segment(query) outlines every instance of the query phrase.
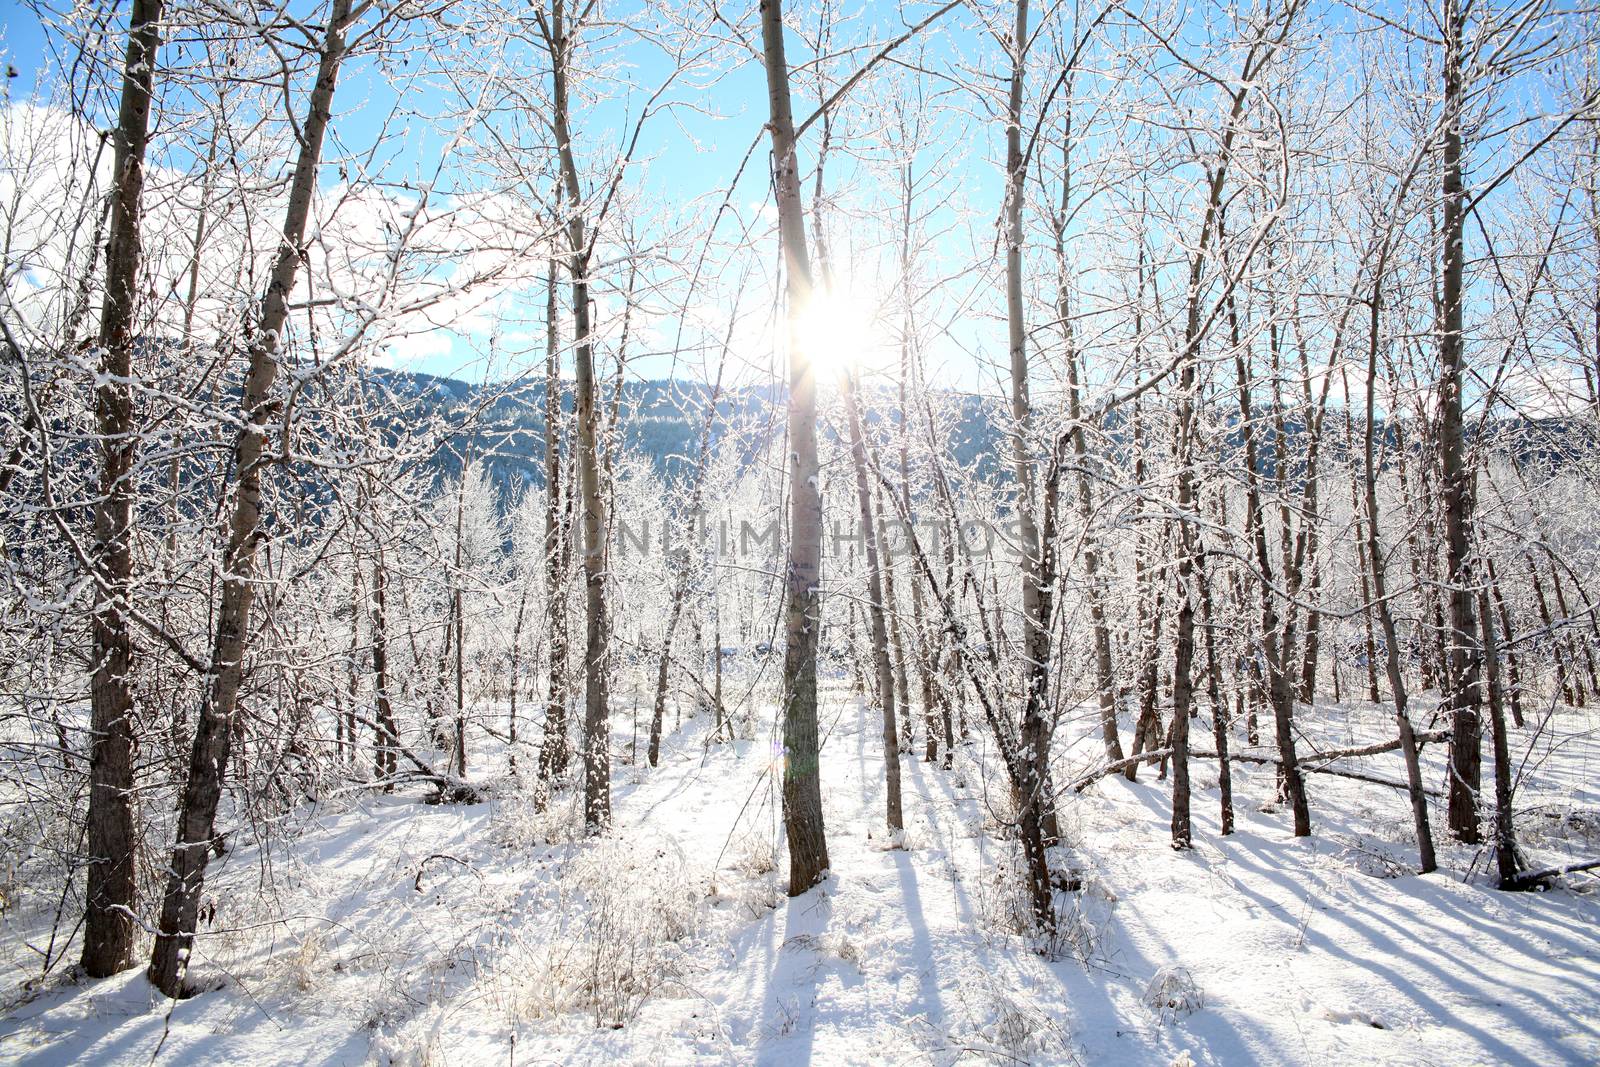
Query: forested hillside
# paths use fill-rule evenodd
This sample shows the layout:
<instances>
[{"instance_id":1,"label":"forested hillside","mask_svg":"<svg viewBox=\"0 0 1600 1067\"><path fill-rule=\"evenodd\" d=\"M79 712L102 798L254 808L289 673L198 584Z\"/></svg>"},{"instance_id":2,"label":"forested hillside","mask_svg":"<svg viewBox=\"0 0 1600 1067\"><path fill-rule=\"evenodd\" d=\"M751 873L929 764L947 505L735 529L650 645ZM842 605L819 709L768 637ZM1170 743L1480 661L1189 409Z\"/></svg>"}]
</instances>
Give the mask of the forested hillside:
<instances>
[{"instance_id":1,"label":"forested hillside","mask_svg":"<svg viewBox=\"0 0 1600 1067\"><path fill-rule=\"evenodd\" d=\"M543 485L542 446L545 433L546 385L544 381L473 384L416 372L376 370L369 374L367 387L378 403L406 398L408 421L438 418L450 430L431 466L445 477L458 477L466 455L478 456L506 503L520 490ZM691 382L624 379L612 397L622 451L645 459L662 479L681 481L692 474L701 429L711 406L711 389ZM760 450L781 437L783 426L770 415L783 394L770 388L747 387L718 392L711 441L714 448L727 448L752 464ZM989 479L1006 477L998 458L1001 432L994 419L998 402L978 395L950 396L955 415L944 444L955 463ZM576 399L571 382L564 382L557 391L564 414L570 417Z\"/></svg>"}]
</instances>

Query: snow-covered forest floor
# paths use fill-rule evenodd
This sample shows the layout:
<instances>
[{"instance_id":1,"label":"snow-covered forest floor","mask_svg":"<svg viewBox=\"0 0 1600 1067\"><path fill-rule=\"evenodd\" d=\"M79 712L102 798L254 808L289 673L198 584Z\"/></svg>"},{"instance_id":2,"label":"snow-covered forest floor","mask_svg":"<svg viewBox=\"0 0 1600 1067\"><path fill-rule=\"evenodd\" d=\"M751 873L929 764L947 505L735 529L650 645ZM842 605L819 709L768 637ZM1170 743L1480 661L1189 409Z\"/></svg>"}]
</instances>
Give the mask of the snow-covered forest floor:
<instances>
[{"instance_id":1,"label":"snow-covered forest floor","mask_svg":"<svg viewBox=\"0 0 1600 1067\"><path fill-rule=\"evenodd\" d=\"M456 1064L627 1063L1074 1063L1095 1064L1590 1063L1600 1061L1600 891L1582 874L1550 893L1504 894L1485 883L1486 852L1444 845L1439 874L1417 878L1403 792L1325 773L1310 776L1315 837L1292 839L1285 814L1267 810L1273 771L1241 764L1235 772L1238 831L1218 837L1215 762L1196 764L1196 850L1182 855L1168 847L1169 790L1147 767L1136 784L1114 777L1062 798L1060 934L1050 946L1026 938L1000 779L977 729L952 770L905 758L906 848L884 847L882 753L872 711L835 690L824 714L823 789L833 877L808 895L786 898L769 712L755 739L708 745L709 722L693 717L665 745L661 768L618 766L613 836L583 841L569 798L537 811L502 770L494 797L475 806L426 805L423 790L386 796L355 790L236 833L206 890L211 897L192 975L212 990L175 1005L156 994L138 969L101 982L52 980L22 993L46 914L9 914L3 929L8 998L0 1032L0 1059L42 1063ZM1556 862L1600 853L1600 713L1564 709L1516 734L1521 831L1533 862ZM1386 710L1356 704L1319 709L1319 749L1392 737ZM1097 761L1088 721L1064 724L1056 772L1062 784ZM1400 758L1391 752L1338 766L1399 781ZM631 725L620 714L616 749L627 758ZM1428 781L1442 780L1442 750L1431 748Z\"/></svg>"}]
</instances>

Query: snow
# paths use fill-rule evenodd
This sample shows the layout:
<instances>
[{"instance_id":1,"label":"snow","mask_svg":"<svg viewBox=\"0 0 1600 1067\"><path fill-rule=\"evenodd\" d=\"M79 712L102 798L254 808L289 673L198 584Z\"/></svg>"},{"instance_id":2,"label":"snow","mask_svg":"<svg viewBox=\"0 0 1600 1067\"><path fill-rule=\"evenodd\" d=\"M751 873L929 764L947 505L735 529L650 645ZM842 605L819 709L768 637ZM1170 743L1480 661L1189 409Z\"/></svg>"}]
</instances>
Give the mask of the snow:
<instances>
[{"instance_id":1,"label":"snow","mask_svg":"<svg viewBox=\"0 0 1600 1067\"><path fill-rule=\"evenodd\" d=\"M292 812L270 845L243 830L215 871L217 919L198 941L194 976L213 989L176 1005L159 998L137 970L101 982L56 980L12 1003L0 1029L0 1058L37 1064L908 1063L1174 1064L1329 1063L1555 1064L1600 1062L1600 897L1583 875L1548 893L1500 894L1482 880L1487 858L1461 845L1443 845L1439 874L1415 876L1403 793L1322 774L1310 779L1314 837L1294 840L1283 812L1270 811L1271 769L1236 769L1237 833L1218 838L1214 764L1195 765L1195 850L1177 854L1168 847L1169 787L1147 767L1136 784L1116 776L1063 800L1055 869L1079 885L1060 894L1062 929L1049 947L1021 934L1013 848L1001 831L1007 800L978 734L950 772L905 756L906 848L892 848L883 830L882 754L875 711L831 688L822 725L825 816L833 874L812 893L786 898L770 707L756 737L709 746L707 717L688 718L654 770L626 765L628 716L619 714L612 837L584 842L570 793L542 810L502 779L494 800L474 806L427 806L419 795L350 795ZM1540 739L1515 735L1529 771L1520 800L1530 853L1545 860L1600 843L1596 715L1565 710ZM1355 706L1315 716L1324 747L1383 736L1385 710ZM1058 781L1091 762L1092 712L1066 722ZM22 979L24 919L9 919L4 947ZM1361 771L1399 778L1395 754L1361 759ZM1442 751L1430 750L1430 781L1437 782Z\"/></svg>"}]
</instances>

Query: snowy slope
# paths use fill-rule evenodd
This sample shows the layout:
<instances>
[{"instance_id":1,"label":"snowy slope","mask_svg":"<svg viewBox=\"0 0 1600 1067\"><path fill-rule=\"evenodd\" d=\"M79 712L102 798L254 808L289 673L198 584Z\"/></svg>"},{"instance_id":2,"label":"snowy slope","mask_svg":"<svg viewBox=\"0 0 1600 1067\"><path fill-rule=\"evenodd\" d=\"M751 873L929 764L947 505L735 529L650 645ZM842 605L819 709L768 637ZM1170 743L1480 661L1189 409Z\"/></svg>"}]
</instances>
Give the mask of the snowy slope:
<instances>
[{"instance_id":1,"label":"snowy slope","mask_svg":"<svg viewBox=\"0 0 1600 1067\"><path fill-rule=\"evenodd\" d=\"M1103 1064L1600 1063L1600 899L1578 875L1555 893L1508 895L1464 879L1476 853L1447 847L1440 874L1411 876L1404 797L1384 788L1323 775L1311 780L1316 837L1294 841L1282 815L1260 810L1271 792L1270 770L1236 771L1239 831L1216 837L1215 766L1197 766L1196 850L1180 855L1167 848L1168 788L1147 768L1138 784L1115 778L1064 799L1058 868L1081 886L1062 895L1062 934L1046 953L1017 933L1011 847L998 829L1004 798L984 786L985 747L976 736L952 772L906 759L907 849L884 848L881 751L870 711L843 698L832 703L824 751L825 805L834 877L804 897L785 898L769 738L708 746L698 720L673 739L658 770L617 767L616 833L603 843L574 840L568 799L543 812L510 795L471 807L432 807L410 796L348 798L294 814L292 840L269 847L240 840L220 868L217 914L195 973L218 988L175 1006L155 998L139 973L34 991L0 1022L0 1059L45 1064L953 1063L960 1061ZM1521 799L1525 813L1534 854L1552 860L1597 837L1580 813L1599 810L1594 722L1571 711L1567 738L1536 751ZM1332 744L1383 736L1382 711L1356 708ZM1363 760L1362 771L1397 778L1399 761L1388 755ZM1090 760L1087 745L1064 751L1059 781Z\"/></svg>"}]
</instances>

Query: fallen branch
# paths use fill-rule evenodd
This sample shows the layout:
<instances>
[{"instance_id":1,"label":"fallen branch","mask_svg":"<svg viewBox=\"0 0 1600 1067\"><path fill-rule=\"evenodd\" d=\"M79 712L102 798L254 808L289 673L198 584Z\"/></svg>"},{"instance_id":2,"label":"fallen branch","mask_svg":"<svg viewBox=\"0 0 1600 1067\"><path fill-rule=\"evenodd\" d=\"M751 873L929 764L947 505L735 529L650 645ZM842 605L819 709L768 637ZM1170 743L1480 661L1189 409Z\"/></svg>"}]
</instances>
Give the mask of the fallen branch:
<instances>
[{"instance_id":1,"label":"fallen branch","mask_svg":"<svg viewBox=\"0 0 1600 1067\"><path fill-rule=\"evenodd\" d=\"M1379 754L1401 748L1402 742L1398 739L1365 746L1344 749L1313 752L1303 757L1301 761L1330 761L1338 759ZM1415 734L1415 741L1420 744L1449 739L1450 730L1439 730Z\"/></svg>"},{"instance_id":2,"label":"fallen branch","mask_svg":"<svg viewBox=\"0 0 1600 1067\"><path fill-rule=\"evenodd\" d=\"M1352 771L1346 771L1324 766L1302 766L1301 771L1331 775L1403 790L1410 787L1405 783ZM1230 755L1230 760L1261 765L1278 765L1281 761L1275 757L1264 757L1241 753ZM1212 759L1218 758L1216 753L1191 751L1191 758ZM1424 793L1436 797L1440 795L1438 790L1424 788ZM1393 747L1398 747L1398 741L1393 743Z\"/></svg>"},{"instance_id":3,"label":"fallen branch","mask_svg":"<svg viewBox=\"0 0 1600 1067\"><path fill-rule=\"evenodd\" d=\"M1399 789L1408 789L1408 784L1380 777L1318 765L1340 759L1376 754L1399 749L1401 742L1397 739L1366 746L1314 753L1305 757L1301 766L1303 772L1326 774ZM1059 793L1081 792L1096 781L1119 772L1130 765L1166 758L1172 754L1171 747L1148 751L1110 763L1077 780ZM1261 765L1278 765L1281 761L1277 756L1263 756L1240 752L1229 753L1229 761ZM1421 743L1448 739L1449 730L1417 734L1417 741ZM1218 759L1217 753L1191 749L1189 756L1194 759ZM1438 789L1423 789L1429 796L1440 796Z\"/></svg>"},{"instance_id":4,"label":"fallen branch","mask_svg":"<svg viewBox=\"0 0 1600 1067\"><path fill-rule=\"evenodd\" d=\"M1519 873L1506 884L1505 888L1516 890L1531 888L1552 878L1593 869L1600 868L1600 858L1554 867Z\"/></svg>"},{"instance_id":5,"label":"fallen branch","mask_svg":"<svg viewBox=\"0 0 1600 1067\"><path fill-rule=\"evenodd\" d=\"M1057 792L1063 793L1069 791L1078 793L1102 778L1119 773L1129 766L1170 756L1173 750L1168 748L1147 751L1107 764L1096 771L1073 782L1068 788ZM1191 752L1192 756L1201 754Z\"/></svg>"},{"instance_id":6,"label":"fallen branch","mask_svg":"<svg viewBox=\"0 0 1600 1067\"><path fill-rule=\"evenodd\" d=\"M474 866L466 861L452 855L441 853L434 853L426 857L420 862L414 883L415 891L422 892L422 879L427 863L435 859L451 861L462 866L482 879L481 875Z\"/></svg>"},{"instance_id":7,"label":"fallen branch","mask_svg":"<svg viewBox=\"0 0 1600 1067\"><path fill-rule=\"evenodd\" d=\"M409 750L383 726L353 711L345 713L374 730L386 745L390 746L416 768L415 778L429 782L435 786L437 791L431 803L461 803L474 804L480 802L481 797L477 788L465 780L439 773Z\"/></svg>"}]
</instances>

